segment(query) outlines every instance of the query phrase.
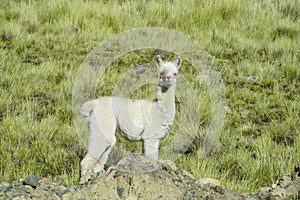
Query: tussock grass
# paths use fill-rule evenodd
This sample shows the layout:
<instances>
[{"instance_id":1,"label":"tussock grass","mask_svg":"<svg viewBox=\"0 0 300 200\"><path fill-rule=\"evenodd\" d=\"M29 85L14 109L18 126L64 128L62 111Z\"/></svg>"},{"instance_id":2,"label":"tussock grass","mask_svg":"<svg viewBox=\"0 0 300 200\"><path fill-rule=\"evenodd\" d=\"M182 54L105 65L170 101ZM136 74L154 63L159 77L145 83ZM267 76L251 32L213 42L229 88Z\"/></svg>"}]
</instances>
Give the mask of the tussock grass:
<instances>
[{"instance_id":1,"label":"tussock grass","mask_svg":"<svg viewBox=\"0 0 300 200\"><path fill-rule=\"evenodd\" d=\"M125 1L109 0L100 2L79 0L71 1L18 1L2 0L0 11L0 128L0 181L12 181L36 173L71 184L77 184L79 173L79 163L85 153L80 145L72 116L71 93L77 70L88 53L97 46L99 42L117 33L134 28L149 26L165 27L182 32L197 41L212 57L218 70L222 71L226 90L227 104L231 111L227 116L225 126L217 146L206 158L195 153L200 143L194 142L190 152L176 161L180 168L192 171L196 177L211 177L219 179L225 188L246 192L255 192L258 188L275 182L277 178L291 171L300 158L299 118L300 114L300 83L299 56L300 30L299 23L300 5L298 1L281 2L268 0L260 1L215 0L211 1L176 0L163 2L154 0L144 1ZM117 82L128 69L136 64L153 62L153 52L134 52L120 58L106 71L104 79L100 81L97 91L97 95L110 95L113 90L113 83ZM189 63L185 63L181 72L199 93L197 106L203 115L201 126L205 127L210 117L208 108L210 104L204 88L194 81L196 74L188 70ZM152 98L156 88L150 85L139 89L134 93L135 98ZM177 119L172 131L162 144L166 145L180 124ZM134 151L136 146L121 140L121 145ZM250 83L246 79L250 76L256 76L256 83ZM128 66L120 71L119 65Z\"/></svg>"}]
</instances>

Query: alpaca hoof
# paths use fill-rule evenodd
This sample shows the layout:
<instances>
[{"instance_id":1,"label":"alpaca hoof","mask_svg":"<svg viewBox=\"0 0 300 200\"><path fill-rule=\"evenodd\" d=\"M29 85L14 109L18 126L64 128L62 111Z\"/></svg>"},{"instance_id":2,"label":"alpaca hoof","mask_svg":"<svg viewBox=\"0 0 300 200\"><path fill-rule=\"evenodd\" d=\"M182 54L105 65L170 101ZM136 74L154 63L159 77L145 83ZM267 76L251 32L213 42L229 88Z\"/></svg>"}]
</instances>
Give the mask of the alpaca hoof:
<instances>
[{"instance_id":1,"label":"alpaca hoof","mask_svg":"<svg viewBox=\"0 0 300 200\"><path fill-rule=\"evenodd\" d=\"M86 185L93 182L93 180L97 179L96 178L105 174L105 170L101 170L103 171L95 172L88 172L82 176L80 178L79 184L82 185Z\"/></svg>"},{"instance_id":2,"label":"alpaca hoof","mask_svg":"<svg viewBox=\"0 0 300 200\"><path fill-rule=\"evenodd\" d=\"M79 184L82 185L86 185L90 183L91 183L91 181L95 179L95 173L92 172L88 172L86 173L82 176L80 178Z\"/></svg>"}]
</instances>

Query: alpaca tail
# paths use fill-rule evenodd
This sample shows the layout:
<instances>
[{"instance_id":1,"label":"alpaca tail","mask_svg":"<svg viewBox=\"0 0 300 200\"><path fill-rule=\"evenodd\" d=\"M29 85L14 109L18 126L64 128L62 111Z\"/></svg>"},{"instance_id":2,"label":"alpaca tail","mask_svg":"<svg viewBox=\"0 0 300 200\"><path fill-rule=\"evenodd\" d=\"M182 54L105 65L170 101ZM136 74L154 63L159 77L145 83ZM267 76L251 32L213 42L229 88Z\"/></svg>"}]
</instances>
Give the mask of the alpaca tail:
<instances>
[{"instance_id":1,"label":"alpaca tail","mask_svg":"<svg viewBox=\"0 0 300 200\"><path fill-rule=\"evenodd\" d=\"M80 114L81 113L83 117L89 117L97 104L98 104L98 100L90 100L92 101L88 101L83 104L80 110Z\"/></svg>"}]
</instances>

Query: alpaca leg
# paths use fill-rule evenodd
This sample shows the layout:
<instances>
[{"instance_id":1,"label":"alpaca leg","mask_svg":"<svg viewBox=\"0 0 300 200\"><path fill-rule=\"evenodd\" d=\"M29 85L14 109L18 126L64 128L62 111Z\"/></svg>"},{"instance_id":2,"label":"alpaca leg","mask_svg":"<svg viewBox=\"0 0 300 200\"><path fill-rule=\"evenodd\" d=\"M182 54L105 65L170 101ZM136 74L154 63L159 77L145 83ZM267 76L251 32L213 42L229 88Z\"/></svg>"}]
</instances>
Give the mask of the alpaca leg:
<instances>
[{"instance_id":1,"label":"alpaca leg","mask_svg":"<svg viewBox=\"0 0 300 200\"><path fill-rule=\"evenodd\" d=\"M158 158L158 153L159 141L161 140L157 139L144 139L143 149L144 153L145 156L152 159L157 160Z\"/></svg>"},{"instance_id":2,"label":"alpaca leg","mask_svg":"<svg viewBox=\"0 0 300 200\"><path fill-rule=\"evenodd\" d=\"M108 156L113 147L115 143L115 142L108 147L106 149L100 157L100 158L96 164L93 170L94 173L96 173L100 172L104 170L104 164L107 162Z\"/></svg>"},{"instance_id":3,"label":"alpaca leg","mask_svg":"<svg viewBox=\"0 0 300 200\"><path fill-rule=\"evenodd\" d=\"M97 162L97 160L88 154L87 154L83 160L81 162L81 176L87 175L86 174L90 171L91 171Z\"/></svg>"},{"instance_id":4,"label":"alpaca leg","mask_svg":"<svg viewBox=\"0 0 300 200\"><path fill-rule=\"evenodd\" d=\"M102 107L97 107L92 114L89 123L89 147L88 154L97 160L92 168L93 172L98 172L102 171L107 160L108 155L116 141L115 132L116 126L116 122L113 114L111 110L104 106Z\"/></svg>"}]
</instances>

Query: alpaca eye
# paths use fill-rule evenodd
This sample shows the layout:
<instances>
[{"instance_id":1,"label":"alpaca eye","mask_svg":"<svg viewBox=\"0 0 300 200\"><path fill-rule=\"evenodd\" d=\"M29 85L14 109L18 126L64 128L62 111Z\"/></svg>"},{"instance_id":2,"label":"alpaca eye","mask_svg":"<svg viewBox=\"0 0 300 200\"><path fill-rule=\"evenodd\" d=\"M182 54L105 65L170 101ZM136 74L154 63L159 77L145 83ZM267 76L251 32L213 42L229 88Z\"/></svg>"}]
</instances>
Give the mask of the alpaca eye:
<instances>
[{"instance_id":1,"label":"alpaca eye","mask_svg":"<svg viewBox=\"0 0 300 200\"><path fill-rule=\"evenodd\" d=\"M174 76L178 75L176 74L178 73L173 73Z\"/></svg>"}]
</instances>

